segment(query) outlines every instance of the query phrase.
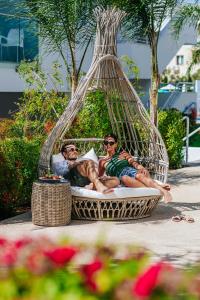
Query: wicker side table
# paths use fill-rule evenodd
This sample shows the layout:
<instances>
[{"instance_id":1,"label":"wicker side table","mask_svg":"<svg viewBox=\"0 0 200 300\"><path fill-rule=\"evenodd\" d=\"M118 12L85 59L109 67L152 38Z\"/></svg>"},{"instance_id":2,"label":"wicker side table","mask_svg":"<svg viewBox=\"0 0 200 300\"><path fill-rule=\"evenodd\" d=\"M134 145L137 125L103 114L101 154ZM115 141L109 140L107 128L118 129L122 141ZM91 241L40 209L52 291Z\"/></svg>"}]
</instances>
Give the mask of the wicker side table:
<instances>
[{"instance_id":1,"label":"wicker side table","mask_svg":"<svg viewBox=\"0 0 200 300\"><path fill-rule=\"evenodd\" d=\"M71 219L71 213L72 203L70 185L69 183L49 183L33 182L32 195L31 201L32 215L32 220L33 224L43 226L61 226L70 223Z\"/></svg>"}]
</instances>

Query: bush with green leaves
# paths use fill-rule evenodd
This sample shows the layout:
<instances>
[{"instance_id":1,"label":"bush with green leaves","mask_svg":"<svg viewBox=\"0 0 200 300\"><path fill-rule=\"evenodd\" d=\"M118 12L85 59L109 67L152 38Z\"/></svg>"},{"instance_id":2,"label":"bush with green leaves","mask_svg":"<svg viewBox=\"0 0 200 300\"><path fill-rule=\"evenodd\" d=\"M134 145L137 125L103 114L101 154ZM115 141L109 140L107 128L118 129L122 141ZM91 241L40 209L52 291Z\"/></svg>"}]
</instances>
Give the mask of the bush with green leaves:
<instances>
[{"instance_id":1,"label":"bush with green leaves","mask_svg":"<svg viewBox=\"0 0 200 300\"><path fill-rule=\"evenodd\" d=\"M69 131L66 135L69 138L78 137L76 138L87 137L100 137L98 138L104 137L107 133L112 131L108 111L107 104L105 100L105 93L100 90L96 90L89 93L86 97L83 109L79 112L74 121Z\"/></svg>"},{"instance_id":2,"label":"bush with green leaves","mask_svg":"<svg viewBox=\"0 0 200 300\"><path fill-rule=\"evenodd\" d=\"M33 181L37 178L37 169L40 149L41 145L41 141L37 139L33 140L20 139L14 138L16 139L7 139L0 142L0 207L0 218L4 218L9 216L13 214L18 207L30 207L30 202L32 185Z\"/></svg>"},{"instance_id":3,"label":"bush with green leaves","mask_svg":"<svg viewBox=\"0 0 200 300\"><path fill-rule=\"evenodd\" d=\"M63 112L66 106L68 101L68 97L62 93L58 93L53 90L49 92L41 92L37 90L27 90L20 99L18 104L18 110L13 117L14 117L14 124L11 126L9 135L12 137L26 137L30 138L35 135L42 136L46 136L53 127Z\"/></svg>"},{"instance_id":4,"label":"bush with green leaves","mask_svg":"<svg viewBox=\"0 0 200 300\"><path fill-rule=\"evenodd\" d=\"M183 117L181 112L175 109L168 109L170 110L159 111L158 117L159 123L159 130L165 143L167 150L169 158L169 164L170 168L177 168L181 167L183 158L183 148L184 144L183 140L182 140L185 135L185 125L183 121L182 122L182 117Z\"/></svg>"}]
</instances>

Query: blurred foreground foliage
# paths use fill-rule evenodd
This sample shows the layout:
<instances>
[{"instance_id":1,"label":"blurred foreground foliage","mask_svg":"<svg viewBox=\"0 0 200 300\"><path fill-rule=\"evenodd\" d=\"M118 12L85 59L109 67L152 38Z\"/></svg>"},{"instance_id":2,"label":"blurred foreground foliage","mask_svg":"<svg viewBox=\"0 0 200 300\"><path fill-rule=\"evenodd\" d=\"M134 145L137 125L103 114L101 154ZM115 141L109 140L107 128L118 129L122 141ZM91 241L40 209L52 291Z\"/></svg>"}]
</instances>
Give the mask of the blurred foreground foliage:
<instances>
[{"instance_id":1,"label":"blurred foreground foliage","mask_svg":"<svg viewBox=\"0 0 200 300\"><path fill-rule=\"evenodd\" d=\"M0 237L0 299L3 300L34 300L38 299L53 300L120 300L153 300L158 299L167 300L171 299L176 300L198 300L200 295L199 288L200 267L197 265L192 268L183 269L177 268L167 262L159 261L153 264L149 264L149 253L143 248L128 246L110 246L103 243L97 243L92 245L72 243L68 239L64 238L57 242L44 237L32 239L28 237L16 240L10 240Z\"/></svg>"}]
</instances>

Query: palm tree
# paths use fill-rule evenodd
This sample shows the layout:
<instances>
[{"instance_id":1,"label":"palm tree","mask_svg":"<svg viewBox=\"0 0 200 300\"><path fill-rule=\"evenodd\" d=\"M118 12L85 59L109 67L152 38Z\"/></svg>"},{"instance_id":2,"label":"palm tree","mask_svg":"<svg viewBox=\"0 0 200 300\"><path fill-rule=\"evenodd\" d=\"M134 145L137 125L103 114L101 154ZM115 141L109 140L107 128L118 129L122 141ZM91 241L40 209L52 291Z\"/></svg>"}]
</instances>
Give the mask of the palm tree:
<instances>
[{"instance_id":1,"label":"palm tree","mask_svg":"<svg viewBox=\"0 0 200 300\"><path fill-rule=\"evenodd\" d=\"M42 41L45 41L46 49L49 52L59 52L63 60L64 65L66 69L67 76L70 82L72 95L75 91L81 74L81 68L89 45L93 35L95 32L95 24L92 17L92 1L88 0L22 0L15 5L22 15L27 15L33 18L38 22L39 28L39 35ZM9 0L10 3L14 1L16 0ZM77 55L78 51L80 56ZM67 53L66 48L69 52Z\"/></svg>"},{"instance_id":2,"label":"palm tree","mask_svg":"<svg viewBox=\"0 0 200 300\"><path fill-rule=\"evenodd\" d=\"M157 115L158 93L160 78L158 66L158 42L163 22L166 18L171 16L174 9L177 6L178 2L177 0L127 0L123 5L123 9L127 11L127 17L126 21L124 25L124 35L134 40L141 37L146 38L148 42L151 49L151 78L150 101L150 114L152 122L157 126Z\"/></svg>"},{"instance_id":3,"label":"palm tree","mask_svg":"<svg viewBox=\"0 0 200 300\"><path fill-rule=\"evenodd\" d=\"M176 37L178 38L179 35L181 31L186 24L190 26L192 26L196 29L198 34L200 35L200 6L197 1L197 3L195 4L187 4L179 8L175 15L173 22L173 30ZM200 37L199 39L192 51L192 60L187 72L190 77L191 77L191 71L194 66L200 63Z\"/></svg>"}]
</instances>

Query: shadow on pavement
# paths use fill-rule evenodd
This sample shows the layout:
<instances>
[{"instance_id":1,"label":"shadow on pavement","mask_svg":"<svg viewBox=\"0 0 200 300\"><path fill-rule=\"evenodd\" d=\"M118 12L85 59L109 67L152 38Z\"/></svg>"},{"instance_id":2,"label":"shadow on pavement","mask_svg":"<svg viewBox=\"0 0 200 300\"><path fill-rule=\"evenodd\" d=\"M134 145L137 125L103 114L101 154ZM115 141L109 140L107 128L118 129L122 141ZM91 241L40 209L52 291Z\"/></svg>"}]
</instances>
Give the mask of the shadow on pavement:
<instances>
[{"instance_id":1,"label":"shadow on pavement","mask_svg":"<svg viewBox=\"0 0 200 300\"><path fill-rule=\"evenodd\" d=\"M192 203L186 202L182 203L178 202L172 202L174 203L166 204L159 204L155 210L153 212L151 216L146 218L134 220L130 220L117 223L115 223L120 225L123 224L146 223L150 223L154 224L158 224L162 223L163 220L168 220L172 218L172 217L176 215L180 215L182 212L189 211L200 210L200 203Z\"/></svg>"},{"instance_id":2,"label":"shadow on pavement","mask_svg":"<svg viewBox=\"0 0 200 300\"><path fill-rule=\"evenodd\" d=\"M189 173L189 174L185 171L179 171L179 172L175 174L171 174L168 179L168 183L175 186L179 186L183 184L187 185L196 184L200 182L200 176L199 174Z\"/></svg>"}]
</instances>

